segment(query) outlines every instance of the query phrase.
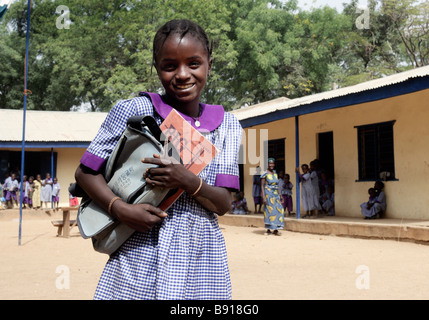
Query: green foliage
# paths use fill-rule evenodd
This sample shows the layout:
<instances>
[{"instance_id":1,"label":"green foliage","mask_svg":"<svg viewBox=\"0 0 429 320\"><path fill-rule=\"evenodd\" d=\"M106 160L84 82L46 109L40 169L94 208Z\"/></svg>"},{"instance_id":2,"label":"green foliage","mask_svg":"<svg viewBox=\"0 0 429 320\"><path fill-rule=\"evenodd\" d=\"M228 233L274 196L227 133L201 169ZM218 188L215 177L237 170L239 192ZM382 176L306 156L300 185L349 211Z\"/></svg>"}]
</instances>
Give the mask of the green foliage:
<instances>
[{"instance_id":1,"label":"green foliage","mask_svg":"<svg viewBox=\"0 0 429 320\"><path fill-rule=\"evenodd\" d=\"M206 103L221 104L228 109L261 102L283 96L294 98L331 89L337 86L346 86L394 73L413 67L427 65L429 57L428 24L429 8L427 2L415 0L369 0L370 27L366 29L356 28L356 21L361 13L355 0L345 5L342 14L329 7L305 9L298 8L297 0L283 1L249 0L165 0L161 1L145 0L39 0L32 3L28 87L32 92L28 100L28 108L40 110L69 110L86 103L92 111L108 111L117 100L134 97L141 91L163 92L152 64L152 40L157 29L169 19L184 18L193 20L205 28L214 46L213 69L202 98ZM24 83L24 64L27 9L27 0L15 1L0 23L0 108L22 109ZM64 11L57 12L59 6L68 6L68 18ZM69 28L63 28L66 21L71 21Z\"/></svg>"}]
</instances>

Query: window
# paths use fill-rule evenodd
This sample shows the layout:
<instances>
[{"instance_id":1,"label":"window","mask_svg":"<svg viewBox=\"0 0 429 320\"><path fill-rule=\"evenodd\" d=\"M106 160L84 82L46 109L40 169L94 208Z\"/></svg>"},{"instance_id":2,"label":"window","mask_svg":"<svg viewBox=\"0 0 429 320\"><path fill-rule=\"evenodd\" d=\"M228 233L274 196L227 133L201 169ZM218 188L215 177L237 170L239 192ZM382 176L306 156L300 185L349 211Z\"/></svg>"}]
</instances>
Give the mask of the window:
<instances>
[{"instance_id":1,"label":"window","mask_svg":"<svg viewBox=\"0 0 429 320\"><path fill-rule=\"evenodd\" d=\"M358 134L358 147L359 169L359 180L376 180L380 179L385 180L391 180L395 179L394 154L393 127L395 121L391 121L371 125L357 126Z\"/></svg>"}]
</instances>

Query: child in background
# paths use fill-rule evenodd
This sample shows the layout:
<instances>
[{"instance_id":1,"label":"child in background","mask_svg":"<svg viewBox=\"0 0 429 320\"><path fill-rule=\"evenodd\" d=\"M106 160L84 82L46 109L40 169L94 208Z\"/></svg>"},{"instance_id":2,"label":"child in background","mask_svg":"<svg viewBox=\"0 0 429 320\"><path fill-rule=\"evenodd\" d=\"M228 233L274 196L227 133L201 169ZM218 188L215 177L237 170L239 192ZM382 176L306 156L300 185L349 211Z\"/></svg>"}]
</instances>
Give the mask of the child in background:
<instances>
[{"instance_id":1,"label":"child in background","mask_svg":"<svg viewBox=\"0 0 429 320\"><path fill-rule=\"evenodd\" d=\"M314 160L310 162L310 174L311 182L313 189L313 194L314 198L313 202L315 207L314 212L316 218L322 209L322 208L320 204L320 199L321 193L320 195L319 178L317 168L317 161Z\"/></svg>"},{"instance_id":2,"label":"child in background","mask_svg":"<svg viewBox=\"0 0 429 320\"><path fill-rule=\"evenodd\" d=\"M365 218L366 219L373 219L374 214L373 209L373 207L377 199L376 189L374 188L369 188L368 190L369 198L368 202L362 203L361 206L361 211Z\"/></svg>"},{"instance_id":3,"label":"child in background","mask_svg":"<svg viewBox=\"0 0 429 320\"><path fill-rule=\"evenodd\" d=\"M285 173L282 189L283 205L284 209L288 211L288 216L292 215L293 205L292 193L293 185L290 181L290 175Z\"/></svg>"},{"instance_id":4,"label":"child in background","mask_svg":"<svg viewBox=\"0 0 429 320\"><path fill-rule=\"evenodd\" d=\"M295 169L299 176L299 181L301 184L301 197L304 210L306 214L301 218L307 218L312 216L313 212L317 207L314 202L315 198L315 194L311 179L309 166L307 164L303 164L301 167L303 173L301 175L299 166Z\"/></svg>"},{"instance_id":5,"label":"child in background","mask_svg":"<svg viewBox=\"0 0 429 320\"><path fill-rule=\"evenodd\" d=\"M7 191L5 199L6 201L6 207L9 208L9 207L13 209L14 208L14 204L18 207L17 192L19 189L19 185L18 181L15 177L15 173L12 173L10 177L6 179L5 184L4 182L4 187Z\"/></svg>"},{"instance_id":6,"label":"child in background","mask_svg":"<svg viewBox=\"0 0 429 320\"><path fill-rule=\"evenodd\" d=\"M53 179L52 192L52 198L53 208L54 210L58 210L59 209L59 205L60 187L60 183L59 185L58 180L56 177Z\"/></svg>"},{"instance_id":7,"label":"child in background","mask_svg":"<svg viewBox=\"0 0 429 320\"><path fill-rule=\"evenodd\" d=\"M77 197L73 196L69 191L69 206L71 207L75 207L79 206L79 202ZM74 183L70 183L70 188L73 184Z\"/></svg>"},{"instance_id":8,"label":"child in background","mask_svg":"<svg viewBox=\"0 0 429 320\"><path fill-rule=\"evenodd\" d=\"M28 196L27 203L29 208L33 208L33 201L34 183L34 177L32 176L30 176L28 180L28 190L27 192Z\"/></svg>"},{"instance_id":9,"label":"child in background","mask_svg":"<svg viewBox=\"0 0 429 320\"><path fill-rule=\"evenodd\" d=\"M328 215L329 216L335 216L335 205L334 190L333 186L327 186L327 190L323 196L322 197L323 200L322 207L324 210Z\"/></svg>"},{"instance_id":10,"label":"child in background","mask_svg":"<svg viewBox=\"0 0 429 320\"><path fill-rule=\"evenodd\" d=\"M249 210L247 206L247 202L242 192L236 192L234 195L234 200L232 203L232 213L234 214L243 215L249 213Z\"/></svg>"},{"instance_id":11,"label":"child in background","mask_svg":"<svg viewBox=\"0 0 429 320\"><path fill-rule=\"evenodd\" d=\"M30 208L29 193L31 189L29 181L27 181L27 177L25 174L23 177L23 180L20 185L21 194L23 206L23 208Z\"/></svg>"},{"instance_id":12,"label":"child in background","mask_svg":"<svg viewBox=\"0 0 429 320\"><path fill-rule=\"evenodd\" d=\"M0 182L0 210L2 210L6 209L5 206L5 198L3 196L3 186Z\"/></svg>"}]
</instances>

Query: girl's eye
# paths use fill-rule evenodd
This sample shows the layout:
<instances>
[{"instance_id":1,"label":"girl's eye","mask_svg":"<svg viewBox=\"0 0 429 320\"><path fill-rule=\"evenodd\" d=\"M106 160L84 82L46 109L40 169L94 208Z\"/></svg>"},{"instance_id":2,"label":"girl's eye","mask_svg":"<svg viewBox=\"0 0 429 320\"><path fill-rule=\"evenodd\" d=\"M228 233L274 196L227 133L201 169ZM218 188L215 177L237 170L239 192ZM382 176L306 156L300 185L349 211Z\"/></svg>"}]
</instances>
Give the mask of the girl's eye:
<instances>
[{"instance_id":1,"label":"girl's eye","mask_svg":"<svg viewBox=\"0 0 429 320\"><path fill-rule=\"evenodd\" d=\"M167 71L171 71L175 69L175 65L171 63L169 64L164 64L162 68L163 69Z\"/></svg>"},{"instance_id":2,"label":"girl's eye","mask_svg":"<svg viewBox=\"0 0 429 320\"><path fill-rule=\"evenodd\" d=\"M195 68L200 66L200 62L196 61L192 61L190 64L190 66Z\"/></svg>"}]
</instances>

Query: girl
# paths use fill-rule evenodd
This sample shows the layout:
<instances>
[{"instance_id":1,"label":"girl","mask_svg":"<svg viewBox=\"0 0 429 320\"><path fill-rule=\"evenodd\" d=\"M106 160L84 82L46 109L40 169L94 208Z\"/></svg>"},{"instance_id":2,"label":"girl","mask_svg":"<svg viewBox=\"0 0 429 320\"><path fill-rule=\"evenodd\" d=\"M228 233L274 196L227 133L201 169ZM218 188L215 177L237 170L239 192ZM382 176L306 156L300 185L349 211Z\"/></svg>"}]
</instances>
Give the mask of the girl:
<instances>
[{"instance_id":1,"label":"girl","mask_svg":"<svg viewBox=\"0 0 429 320\"><path fill-rule=\"evenodd\" d=\"M22 204L23 202L23 208L31 208L31 200L30 195L31 189L31 185L29 181L27 181L27 177L25 174L23 177L23 181L21 184L22 191L21 192L22 200L23 198Z\"/></svg>"},{"instance_id":2,"label":"girl","mask_svg":"<svg viewBox=\"0 0 429 320\"><path fill-rule=\"evenodd\" d=\"M284 177L284 181L282 189L283 205L284 209L287 209L289 217L292 213L293 208L293 204L292 193L293 185L290 181L290 175L285 173Z\"/></svg>"},{"instance_id":3,"label":"girl","mask_svg":"<svg viewBox=\"0 0 429 320\"><path fill-rule=\"evenodd\" d=\"M242 127L234 116L225 112L222 106L214 106L200 103L200 97L212 67L211 48L205 31L199 25L187 20L172 20L161 27L155 35L153 46L153 61L159 78L165 90L165 95L142 93L140 97L120 102L111 110L94 140L86 151L76 172L76 181L96 203L113 217L137 230L108 260L95 293L95 299L231 299L231 286L224 239L219 227L216 214L222 215L231 210L230 189L239 189L238 152L241 141ZM151 158L144 158L142 162L158 165L144 174L145 181L155 186L173 189L180 188L186 192L165 212L148 204L128 204L117 198L107 185L102 174L102 168L126 126L128 118L135 115L152 115L159 125L174 107L177 111L220 150L211 163L197 176L181 165L155 155Z\"/></svg>"},{"instance_id":4,"label":"girl","mask_svg":"<svg viewBox=\"0 0 429 320\"><path fill-rule=\"evenodd\" d=\"M261 195L261 180L260 175L261 177L260 170L260 166L257 166L255 175L253 175L253 179L252 194L254 201L255 208L254 212L257 213L262 213L262 207L263 203Z\"/></svg>"},{"instance_id":5,"label":"girl","mask_svg":"<svg viewBox=\"0 0 429 320\"><path fill-rule=\"evenodd\" d=\"M244 215L248 213L249 213L248 207L247 206L247 202L242 192L236 192L234 195L234 200L232 203L232 214Z\"/></svg>"},{"instance_id":6,"label":"girl","mask_svg":"<svg viewBox=\"0 0 429 320\"><path fill-rule=\"evenodd\" d=\"M365 202L361 204L361 210L362 214L365 218L366 219L373 219L377 216L374 213L374 205L376 202L377 198L376 189L374 188L369 188L368 190L369 198L368 202Z\"/></svg>"},{"instance_id":7,"label":"girl","mask_svg":"<svg viewBox=\"0 0 429 320\"><path fill-rule=\"evenodd\" d=\"M270 234L272 229L274 234L278 236L278 230L284 228L284 219L283 200L280 194L279 189L278 178L277 174L274 169L275 167L275 160L272 158L268 158L268 168L266 172L261 175L261 183L262 195L265 207L264 210L264 216L265 226L267 229L267 233Z\"/></svg>"},{"instance_id":8,"label":"girl","mask_svg":"<svg viewBox=\"0 0 429 320\"><path fill-rule=\"evenodd\" d=\"M384 183L380 181L376 181L373 188L369 189L370 198L368 202L361 204L361 211L365 218L366 219L376 219L377 217L381 218L386 210L386 199L385 194L383 190L384 186Z\"/></svg>"},{"instance_id":9,"label":"girl","mask_svg":"<svg viewBox=\"0 0 429 320\"><path fill-rule=\"evenodd\" d=\"M52 200L52 186L53 182L49 173L46 173L45 179L43 181L42 179L41 197L42 207L44 204L45 208L48 208L48 202L50 203Z\"/></svg>"},{"instance_id":10,"label":"girl","mask_svg":"<svg viewBox=\"0 0 429 320\"><path fill-rule=\"evenodd\" d=\"M39 174L36 175L36 180L34 180L33 186L33 209L34 207L37 211L40 207L41 209L41 192L42 184L41 175Z\"/></svg>"},{"instance_id":11,"label":"girl","mask_svg":"<svg viewBox=\"0 0 429 320\"><path fill-rule=\"evenodd\" d=\"M310 173L311 183L313 187L313 194L314 200L313 198L313 203L315 207L315 213L314 211L315 217L317 217L322 208L320 204L320 193L319 180L318 176L317 169L316 161L311 161L310 164Z\"/></svg>"},{"instance_id":12,"label":"girl","mask_svg":"<svg viewBox=\"0 0 429 320\"><path fill-rule=\"evenodd\" d=\"M59 204L60 188L61 190L60 185L57 178L55 178L53 179L52 192L52 197L53 209L58 210L59 208Z\"/></svg>"},{"instance_id":13,"label":"girl","mask_svg":"<svg viewBox=\"0 0 429 320\"><path fill-rule=\"evenodd\" d=\"M33 208L33 203L34 181L34 177L32 176L30 176L28 180L28 186L27 191L28 189L28 200L27 198L29 208Z\"/></svg>"},{"instance_id":14,"label":"girl","mask_svg":"<svg viewBox=\"0 0 429 320\"><path fill-rule=\"evenodd\" d=\"M311 174L309 168L307 164L303 164L301 167L303 173L301 175L299 167L296 168L296 172L297 172L299 176L299 180L301 183L301 197L304 209L306 213L302 218L313 217L313 210L317 209L315 202L315 194L313 186L311 182Z\"/></svg>"}]
</instances>

